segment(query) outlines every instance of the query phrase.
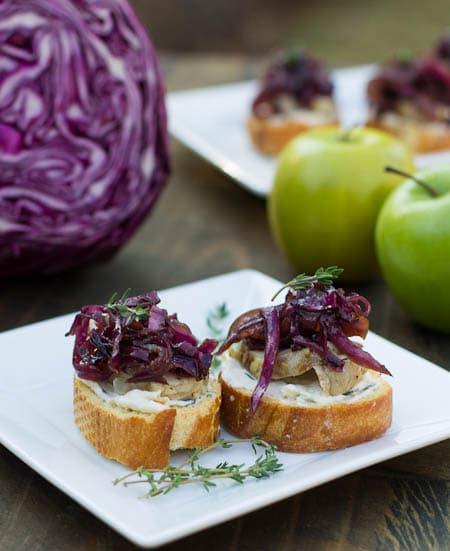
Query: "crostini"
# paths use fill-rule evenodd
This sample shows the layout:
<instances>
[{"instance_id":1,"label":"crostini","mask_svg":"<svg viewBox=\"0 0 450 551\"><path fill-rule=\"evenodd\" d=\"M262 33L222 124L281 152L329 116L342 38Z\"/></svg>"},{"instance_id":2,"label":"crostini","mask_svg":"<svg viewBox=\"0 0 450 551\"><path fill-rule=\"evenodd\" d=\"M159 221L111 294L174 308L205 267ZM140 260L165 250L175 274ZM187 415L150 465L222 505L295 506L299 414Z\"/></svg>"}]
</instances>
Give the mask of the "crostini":
<instances>
[{"instance_id":1,"label":"crostini","mask_svg":"<svg viewBox=\"0 0 450 551\"><path fill-rule=\"evenodd\" d=\"M441 150L450 148L450 34L440 41L434 50L425 57L417 59L404 56L384 65L368 85L368 93L370 108L369 126L375 127L397 135L415 152L427 152Z\"/></svg>"},{"instance_id":2,"label":"crostini","mask_svg":"<svg viewBox=\"0 0 450 551\"><path fill-rule=\"evenodd\" d=\"M199 344L187 325L179 321L176 314L171 315L158 306L159 298L155 291L141 296L110 300L108 304L85 306L76 316L68 335L75 335L73 356L74 376L74 407L75 421L80 431L99 453L134 469L140 466L151 468L163 468L168 464L170 451L209 445L217 437L219 426L220 384L209 376L209 369L216 341L208 339Z\"/></svg>"},{"instance_id":3,"label":"crostini","mask_svg":"<svg viewBox=\"0 0 450 551\"><path fill-rule=\"evenodd\" d=\"M367 334L370 305L365 298L355 293L347 293L332 286L332 280L340 270L332 267L325 270L319 269L314 276L302 275L293 280L284 303L250 311L242 315L232 324L227 338L217 353L222 355L222 369L220 377L222 388L221 422L232 434L245 439L256 433L283 452L311 452L341 448L361 443L381 436L391 424L392 412L392 389L380 374L390 375L389 371L350 337L364 338Z\"/></svg>"},{"instance_id":4,"label":"crostini","mask_svg":"<svg viewBox=\"0 0 450 551\"><path fill-rule=\"evenodd\" d=\"M253 102L251 115L247 118L247 127L252 143L262 153L275 156L293 138L300 133L311 128L338 124L335 106L332 97L333 86L327 71L322 67L321 63L302 50L294 50L277 54L266 69L262 77L259 92Z\"/></svg>"}]
</instances>

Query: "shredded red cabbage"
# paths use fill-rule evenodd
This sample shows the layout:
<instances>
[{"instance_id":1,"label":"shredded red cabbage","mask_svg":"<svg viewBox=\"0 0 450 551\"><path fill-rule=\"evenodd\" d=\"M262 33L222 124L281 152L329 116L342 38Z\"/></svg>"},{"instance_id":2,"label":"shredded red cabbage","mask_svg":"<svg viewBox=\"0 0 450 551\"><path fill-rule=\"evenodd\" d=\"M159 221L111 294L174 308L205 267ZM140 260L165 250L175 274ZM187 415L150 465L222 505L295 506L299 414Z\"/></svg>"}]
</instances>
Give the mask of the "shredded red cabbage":
<instances>
[{"instance_id":1,"label":"shredded red cabbage","mask_svg":"<svg viewBox=\"0 0 450 551\"><path fill-rule=\"evenodd\" d=\"M75 335L73 364L79 378L97 381L106 381L121 373L128 375L127 382L165 382L164 375L170 371L192 377L198 380L207 378L213 352L218 342L209 338L199 344L187 325L178 320L176 314L168 315L167 311L156 305L161 301L155 291L141 296L128 298L109 305L93 305L83 307L77 315L67 335Z\"/></svg>"},{"instance_id":2,"label":"shredded red cabbage","mask_svg":"<svg viewBox=\"0 0 450 551\"><path fill-rule=\"evenodd\" d=\"M154 49L127 0L1 0L0 8L0 276L8 276L29 272L53 272L97 259L106 258L130 238L152 207L167 179L169 171L168 139L162 77Z\"/></svg>"},{"instance_id":3,"label":"shredded red cabbage","mask_svg":"<svg viewBox=\"0 0 450 551\"><path fill-rule=\"evenodd\" d=\"M270 381L277 354L280 348L290 348L296 350L307 348L315 352L326 361L329 368L341 372L345 361L329 348L329 341L333 344L340 354L366 368L383 374L392 375L387 369L360 346L349 338L353 336L365 337L368 330L368 319L371 309L369 301L357 293L346 294L342 289L337 289L330 285L321 284L316 281L305 290L289 291L283 304L259 310L253 310L242 315L232 324L227 338L216 354L221 354L234 343L244 340L250 349L265 349L263 368L252 398L252 410L255 411Z\"/></svg>"},{"instance_id":4,"label":"shredded red cabbage","mask_svg":"<svg viewBox=\"0 0 450 551\"><path fill-rule=\"evenodd\" d=\"M266 333L264 362L258 382L252 396L251 404L253 414L256 410L264 393L269 385L279 346L280 335L279 314L278 310L275 308L267 308L262 310L262 316L265 322Z\"/></svg>"}]
</instances>

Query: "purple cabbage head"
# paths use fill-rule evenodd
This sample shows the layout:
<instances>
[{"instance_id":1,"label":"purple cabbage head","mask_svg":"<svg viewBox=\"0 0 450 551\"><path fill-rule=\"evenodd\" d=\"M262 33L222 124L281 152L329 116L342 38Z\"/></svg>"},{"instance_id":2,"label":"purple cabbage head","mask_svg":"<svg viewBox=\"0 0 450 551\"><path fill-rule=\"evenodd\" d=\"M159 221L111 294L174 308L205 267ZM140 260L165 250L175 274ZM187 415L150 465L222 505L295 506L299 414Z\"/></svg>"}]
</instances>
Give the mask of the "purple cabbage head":
<instances>
[{"instance_id":1,"label":"purple cabbage head","mask_svg":"<svg viewBox=\"0 0 450 551\"><path fill-rule=\"evenodd\" d=\"M53 272L97 259L107 258L130 237L146 216L165 183L169 172L168 140L162 78L155 52L146 33L126 0L1 0L0 5L0 276L7 276L30 272Z\"/></svg>"}]
</instances>

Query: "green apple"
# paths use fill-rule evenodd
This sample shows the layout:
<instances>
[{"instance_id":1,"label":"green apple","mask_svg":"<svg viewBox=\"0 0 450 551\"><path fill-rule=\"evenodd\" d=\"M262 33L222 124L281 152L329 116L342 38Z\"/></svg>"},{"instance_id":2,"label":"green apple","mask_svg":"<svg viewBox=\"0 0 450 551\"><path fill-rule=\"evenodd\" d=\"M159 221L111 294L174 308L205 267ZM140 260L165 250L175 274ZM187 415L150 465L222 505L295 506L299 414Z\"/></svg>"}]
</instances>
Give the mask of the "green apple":
<instances>
[{"instance_id":1,"label":"green apple","mask_svg":"<svg viewBox=\"0 0 450 551\"><path fill-rule=\"evenodd\" d=\"M280 156L273 188L268 201L268 214L272 231L278 244L298 270L313 274L317 266L336 265L344 268L343 280L352 281L370 279L376 272L376 261L374 241L375 222L380 208L386 197L399 183L398 176L384 173L385 165L390 164L409 171L413 169L412 154L398 139L381 131L365 128L344 129L335 127L308 130L289 143Z\"/></svg>"},{"instance_id":2,"label":"green apple","mask_svg":"<svg viewBox=\"0 0 450 551\"><path fill-rule=\"evenodd\" d=\"M435 189L435 196L428 190L411 179L402 184L387 200L380 213L376 228L376 248L379 261L383 274L394 295L410 315L418 322L429 327L450 333L450 165L441 166L421 171L414 176Z\"/></svg>"}]
</instances>

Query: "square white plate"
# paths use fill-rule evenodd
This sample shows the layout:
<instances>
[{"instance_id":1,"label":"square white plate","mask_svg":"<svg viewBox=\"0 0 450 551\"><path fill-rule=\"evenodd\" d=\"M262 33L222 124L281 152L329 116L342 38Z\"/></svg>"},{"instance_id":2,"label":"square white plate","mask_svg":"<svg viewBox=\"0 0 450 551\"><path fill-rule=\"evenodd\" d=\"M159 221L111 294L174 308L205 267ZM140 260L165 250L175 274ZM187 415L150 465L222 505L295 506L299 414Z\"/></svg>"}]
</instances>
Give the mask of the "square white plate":
<instances>
[{"instance_id":1,"label":"square white plate","mask_svg":"<svg viewBox=\"0 0 450 551\"><path fill-rule=\"evenodd\" d=\"M169 129L173 136L202 157L216 166L249 191L259 196L266 196L271 188L276 167L276 159L262 155L255 150L249 140L245 125L252 101L256 94L258 87L258 81L243 82L170 93L168 97ZM364 124L367 118L368 109L366 97L367 84L376 70L375 65L366 65L334 70L332 76L335 88L335 100L341 124L347 127L357 124ZM423 167L439 162L450 162L450 151L416 155L416 166Z\"/></svg>"},{"instance_id":2,"label":"square white plate","mask_svg":"<svg viewBox=\"0 0 450 551\"><path fill-rule=\"evenodd\" d=\"M364 467L450 437L450 375L446 371L374 334L368 335L366 348L393 372L394 408L394 424L383 437L375 441L339 451L310 454L278 454L285 470L266 480L250 480L242 486L228 480L208 493L201 487L180 488L167 495L147 500L139 499L147 490L142 484L129 487L113 486L112 481L127 472L125 468L100 456L81 436L74 423L72 411L72 378L71 353L74 339L63 337L73 318L71 314L6 332L0 335L3 364L0 380L0 442L48 480L127 538L141 546L155 547L256 509ZM170 312L177 311L181 320L186 320L199 337L208 336L206 318L209 311L225 300L230 310L229 322L244 310L266 304L281 283L255 271L244 270L160 292L163 304ZM253 453L245 444L214 452L209 460L215 464L229 454L231 463L252 461ZM177 460L185 456L177 453Z\"/></svg>"}]
</instances>

